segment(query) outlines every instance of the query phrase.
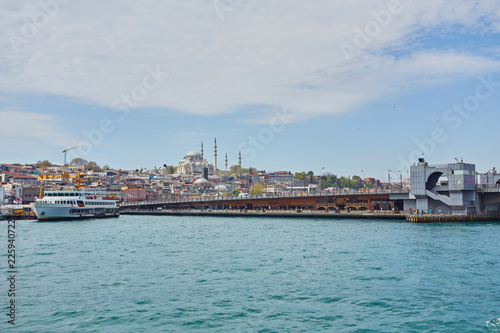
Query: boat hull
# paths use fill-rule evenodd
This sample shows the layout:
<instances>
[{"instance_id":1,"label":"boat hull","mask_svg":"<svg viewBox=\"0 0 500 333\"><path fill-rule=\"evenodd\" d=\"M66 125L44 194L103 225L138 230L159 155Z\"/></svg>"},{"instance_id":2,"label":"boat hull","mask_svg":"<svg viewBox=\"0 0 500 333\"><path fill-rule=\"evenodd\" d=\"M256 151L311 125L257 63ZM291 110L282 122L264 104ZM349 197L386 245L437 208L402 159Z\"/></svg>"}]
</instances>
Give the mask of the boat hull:
<instances>
[{"instance_id":1,"label":"boat hull","mask_svg":"<svg viewBox=\"0 0 500 333\"><path fill-rule=\"evenodd\" d=\"M62 206L58 204L36 202L31 205L32 210L36 215L38 220L41 221L68 220L78 219L101 218L119 217L119 212L117 207L101 207L97 208L83 207L79 207L75 205Z\"/></svg>"}]
</instances>

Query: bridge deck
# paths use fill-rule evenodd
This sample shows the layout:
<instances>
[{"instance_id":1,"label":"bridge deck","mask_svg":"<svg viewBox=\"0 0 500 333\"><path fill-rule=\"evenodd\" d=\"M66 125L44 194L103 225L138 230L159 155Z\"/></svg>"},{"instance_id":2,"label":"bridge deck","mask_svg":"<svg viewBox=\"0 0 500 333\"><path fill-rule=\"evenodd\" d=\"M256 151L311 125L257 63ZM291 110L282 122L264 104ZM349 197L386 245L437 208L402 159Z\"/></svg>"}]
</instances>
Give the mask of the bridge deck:
<instances>
[{"instance_id":1,"label":"bridge deck","mask_svg":"<svg viewBox=\"0 0 500 333\"><path fill-rule=\"evenodd\" d=\"M388 200L390 194L401 193L409 193L405 192L384 191L380 192L349 192L345 192L335 193L331 194L327 193L311 195L270 195L270 194L247 196L209 196L183 197L176 199L159 200L151 201L129 202L125 202L120 205L122 208L137 207L172 205L178 206L181 205L204 204L214 204L218 203L222 205L244 205L247 203L255 203L263 205L275 204L279 205L281 204L286 205L292 202L295 204L314 204L319 200L324 200L328 198L355 198L364 199L362 198L384 199Z\"/></svg>"}]
</instances>

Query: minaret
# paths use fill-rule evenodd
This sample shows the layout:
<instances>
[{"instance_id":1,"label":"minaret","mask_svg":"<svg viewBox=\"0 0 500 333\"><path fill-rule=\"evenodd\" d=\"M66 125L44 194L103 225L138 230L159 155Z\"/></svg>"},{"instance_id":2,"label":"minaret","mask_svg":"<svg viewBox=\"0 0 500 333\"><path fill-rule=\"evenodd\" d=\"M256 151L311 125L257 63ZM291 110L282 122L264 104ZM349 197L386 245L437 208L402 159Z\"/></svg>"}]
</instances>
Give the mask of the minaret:
<instances>
[{"instance_id":1,"label":"minaret","mask_svg":"<svg viewBox=\"0 0 500 333\"><path fill-rule=\"evenodd\" d=\"M201 142L201 159L203 160L204 159L204 155L203 142Z\"/></svg>"},{"instance_id":2,"label":"minaret","mask_svg":"<svg viewBox=\"0 0 500 333\"><path fill-rule=\"evenodd\" d=\"M228 171L228 163L227 152L225 155L225 171Z\"/></svg>"},{"instance_id":3,"label":"minaret","mask_svg":"<svg viewBox=\"0 0 500 333\"><path fill-rule=\"evenodd\" d=\"M214 144L214 174L217 174L217 144L216 139L215 137Z\"/></svg>"},{"instance_id":4,"label":"minaret","mask_svg":"<svg viewBox=\"0 0 500 333\"><path fill-rule=\"evenodd\" d=\"M241 151L239 151L239 169L241 169Z\"/></svg>"}]
</instances>

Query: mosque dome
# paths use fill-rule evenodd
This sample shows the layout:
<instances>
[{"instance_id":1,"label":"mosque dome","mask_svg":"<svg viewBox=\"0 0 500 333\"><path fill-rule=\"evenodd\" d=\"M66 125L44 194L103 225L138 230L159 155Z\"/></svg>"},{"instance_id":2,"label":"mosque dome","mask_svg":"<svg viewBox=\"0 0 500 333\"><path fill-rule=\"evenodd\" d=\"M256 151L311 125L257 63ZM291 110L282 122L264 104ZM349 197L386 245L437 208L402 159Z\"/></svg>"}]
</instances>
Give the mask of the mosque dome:
<instances>
[{"instance_id":1,"label":"mosque dome","mask_svg":"<svg viewBox=\"0 0 500 333\"><path fill-rule=\"evenodd\" d=\"M198 179L193 183L196 185L208 185L209 183L210 182L206 179L204 178L200 178Z\"/></svg>"},{"instance_id":2,"label":"mosque dome","mask_svg":"<svg viewBox=\"0 0 500 333\"><path fill-rule=\"evenodd\" d=\"M216 191L221 192L227 192L228 190L226 186L222 185L217 185L215 188Z\"/></svg>"},{"instance_id":3,"label":"mosque dome","mask_svg":"<svg viewBox=\"0 0 500 333\"><path fill-rule=\"evenodd\" d=\"M193 150L189 152L186 155L186 157L194 157L201 158L201 154Z\"/></svg>"}]
</instances>

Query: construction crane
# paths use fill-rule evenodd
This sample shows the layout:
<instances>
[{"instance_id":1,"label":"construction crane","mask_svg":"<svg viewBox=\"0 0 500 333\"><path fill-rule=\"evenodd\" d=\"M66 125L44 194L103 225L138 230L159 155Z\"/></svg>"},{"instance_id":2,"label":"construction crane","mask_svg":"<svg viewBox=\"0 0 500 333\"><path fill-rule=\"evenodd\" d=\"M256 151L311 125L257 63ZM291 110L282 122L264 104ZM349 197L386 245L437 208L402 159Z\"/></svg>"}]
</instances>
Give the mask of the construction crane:
<instances>
[{"instance_id":1,"label":"construction crane","mask_svg":"<svg viewBox=\"0 0 500 333\"><path fill-rule=\"evenodd\" d=\"M66 155L67 151L69 151L77 148L80 146L76 146L76 147L69 148L62 151L63 154L64 152L64 166L66 166Z\"/></svg>"},{"instance_id":2,"label":"construction crane","mask_svg":"<svg viewBox=\"0 0 500 333\"><path fill-rule=\"evenodd\" d=\"M41 181L40 187L39 202L42 198L42 196L43 182L44 180L55 179L68 178L72 179L76 178L77 182L75 186L76 189L79 190L81 186L80 185L80 181L81 181L80 177L81 173L81 168L78 169L78 174L76 175L70 175L66 173L59 174L55 175L44 175L46 176L41 175L36 178Z\"/></svg>"}]
</instances>

